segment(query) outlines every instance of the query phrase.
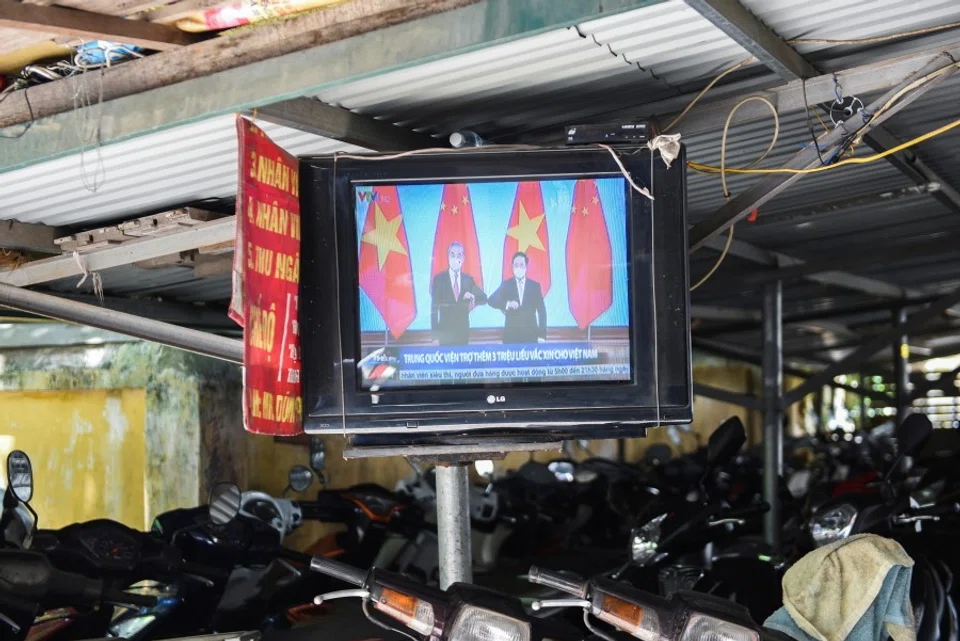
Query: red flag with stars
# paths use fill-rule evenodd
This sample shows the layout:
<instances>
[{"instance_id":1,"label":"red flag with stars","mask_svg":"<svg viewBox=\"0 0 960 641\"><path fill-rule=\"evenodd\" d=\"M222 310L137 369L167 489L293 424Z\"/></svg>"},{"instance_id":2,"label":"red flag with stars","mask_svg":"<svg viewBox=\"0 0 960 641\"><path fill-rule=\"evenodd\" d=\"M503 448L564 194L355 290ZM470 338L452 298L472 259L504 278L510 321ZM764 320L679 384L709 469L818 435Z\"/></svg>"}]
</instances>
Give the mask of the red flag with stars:
<instances>
[{"instance_id":1,"label":"red flag with stars","mask_svg":"<svg viewBox=\"0 0 960 641\"><path fill-rule=\"evenodd\" d=\"M530 261L526 277L539 283L545 297L551 285L549 242L541 188L540 183L536 181L519 182L516 196L504 243L503 280L513 279L512 262L513 255L519 251L526 253Z\"/></svg>"},{"instance_id":2,"label":"red flag with stars","mask_svg":"<svg viewBox=\"0 0 960 641\"><path fill-rule=\"evenodd\" d=\"M613 301L612 250L609 233L595 180L578 180L575 186L573 204L566 245L566 258L568 297L570 309L580 329L585 329L610 307Z\"/></svg>"},{"instance_id":3,"label":"red flag with stars","mask_svg":"<svg viewBox=\"0 0 960 641\"><path fill-rule=\"evenodd\" d=\"M416 316L416 306L409 247L396 186L376 186L364 200L370 200L361 237L359 256L359 281L361 290L368 296L383 318L392 336L397 339L404 333Z\"/></svg>"},{"instance_id":4,"label":"red flag with stars","mask_svg":"<svg viewBox=\"0 0 960 641\"><path fill-rule=\"evenodd\" d=\"M449 246L454 242L459 242L464 247L464 263L462 267L462 273L472 276L479 287L483 289L483 280L478 239L472 210L472 206L467 185L462 183L444 185L438 221L434 240L431 270L431 277L448 269L447 258Z\"/></svg>"}]
</instances>

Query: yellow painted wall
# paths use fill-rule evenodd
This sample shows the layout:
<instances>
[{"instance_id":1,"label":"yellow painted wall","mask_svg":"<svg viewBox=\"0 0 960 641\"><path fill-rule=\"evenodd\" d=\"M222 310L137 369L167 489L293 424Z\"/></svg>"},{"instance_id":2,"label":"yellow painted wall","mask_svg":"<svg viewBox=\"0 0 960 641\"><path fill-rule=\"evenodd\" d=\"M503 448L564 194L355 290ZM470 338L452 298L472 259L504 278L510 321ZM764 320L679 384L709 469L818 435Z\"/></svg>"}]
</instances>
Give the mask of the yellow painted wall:
<instances>
[{"instance_id":1,"label":"yellow painted wall","mask_svg":"<svg viewBox=\"0 0 960 641\"><path fill-rule=\"evenodd\" d=\"M58 528L76 522L99 518L110 518L135 528L148 528L144 497L145 477L145 439L146 393L144 389L93 390L0 391L0 454L4 461L10 450L19 449L27 452L34 464L35 490L32 505L40 516L40 528Z\"/></svg>"}]
</instances>

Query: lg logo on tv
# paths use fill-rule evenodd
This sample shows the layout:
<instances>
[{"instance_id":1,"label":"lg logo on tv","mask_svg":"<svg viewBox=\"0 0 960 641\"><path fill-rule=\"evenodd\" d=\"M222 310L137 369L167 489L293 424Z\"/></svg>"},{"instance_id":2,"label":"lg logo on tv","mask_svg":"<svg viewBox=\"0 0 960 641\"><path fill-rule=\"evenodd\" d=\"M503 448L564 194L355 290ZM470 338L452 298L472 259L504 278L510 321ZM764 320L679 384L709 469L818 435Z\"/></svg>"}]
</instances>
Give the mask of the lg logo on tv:
<instances>
[{"instance_id":1,"label":"lg logo on tv","mask_svg":"<svg viewBox=\"0 0 960 641\"><path fill-rule=\"evenodd\" d=\"M492 405L498 403L504 403L506 399L505 400L505 396L487 395L487 402Z\"/></svg>"}]
</instances>

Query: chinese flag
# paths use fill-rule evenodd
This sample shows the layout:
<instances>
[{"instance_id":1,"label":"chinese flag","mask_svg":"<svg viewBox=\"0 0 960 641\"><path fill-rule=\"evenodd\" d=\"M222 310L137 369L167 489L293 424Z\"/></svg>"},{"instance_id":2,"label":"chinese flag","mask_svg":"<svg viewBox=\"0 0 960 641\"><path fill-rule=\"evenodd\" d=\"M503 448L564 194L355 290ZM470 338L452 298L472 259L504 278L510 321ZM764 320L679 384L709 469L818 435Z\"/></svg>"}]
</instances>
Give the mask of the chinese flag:
<instances>
[{"instance_id":1,"label":"chinese flag","mask_svg":"<svg viewBox=\"0 0 960 641\"><path fill-rule=\"evenodd\" d=\"M416 317L416 305L409 248L396 186L373 187L361 239L359 255L359 281L361 290L369 297L381 315L394 338L399 338Z\"/></svg>"},{"instance_id":2,"label":"chinese flag","mask_svg":"<svg viewBox=\"0 0 960 641\"><path fill-rule=\"evenodd\" d=\"M454 241L463 245L465 255L462 273L472 276L479 287L483 289L483 281L479 246L467 184L448 184L444 186L438 222L434 241L431 271L431 277L447 269L447 256L449 247Z\"/></svg>"},{"instance_id":3,"label":"chinese flag","mask_svg":"<svg viewBox=\"0 0 960 641\"><path fill-rule=\"evenodd\" d=\"M504 244L503 275L504 281L513 278L512 257L518 250L526 253L529 259L527 277L541 284L543 296L547 294L551 285L549 242L542 195L540 183L535 181L518 182L518 188Z\"/></svg>"},{"instance_id":4,"label":"chinese flag","mask_svg":"<svg viewBox=\"0 0 960 641\"><path fill-rule=\"evenodd\" d=\"M612 270L612 251L610 238L595 180L578 180L575 186L573 204L566 244L566 257L568 296L570 309L580 329L585 329L612 305L613 293Z\"/></svg>"}]
</instances>

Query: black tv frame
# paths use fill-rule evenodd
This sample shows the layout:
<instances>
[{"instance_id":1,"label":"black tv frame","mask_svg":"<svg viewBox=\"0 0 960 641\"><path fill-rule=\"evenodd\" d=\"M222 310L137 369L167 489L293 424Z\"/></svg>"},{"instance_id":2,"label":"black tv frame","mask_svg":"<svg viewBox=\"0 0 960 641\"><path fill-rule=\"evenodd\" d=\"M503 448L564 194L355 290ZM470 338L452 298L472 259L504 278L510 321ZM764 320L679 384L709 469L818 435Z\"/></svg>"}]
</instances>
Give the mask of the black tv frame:
<instances>
[{"instance_id":1,"label":"black tv frame","mask_svg":"<svg viewBox=\"0 0 960 641\"><path fill-rule=\"evenodd\" d=\"M301 344L304 427L310 433L382 436L391 442L448 442L451 435L544 436L555 438L606 438L642 435L647 427L659 424L682 424L692 421L692 393L685 162L684 149L669 169L657 153L644 148L617 148L618 157L639 185L648 187L654 195L653 202L627 186L628 251L630 276L632 382L585 382L540 385L386 389L371 393L357 386L356 364L360 350L358 313L359 299L354 184L555 178L623 175L608 150L593 147L526 150L484 149L414 154L399 158L374 160L340 156L301 158L301 275L299 309ZM656 297L656 350L642 344L652 332L641 333L643 296ZM659 387L651 393L640 380L650 376L655 354ZM635 235L652 233L652 247L639 245ZM652 206L653 232L642 229L642 217L649 220ZM644 262L653 262L653 279L642 271ZM651 293L643 288L654 282Z\"/></svg>"}]
</instances>

